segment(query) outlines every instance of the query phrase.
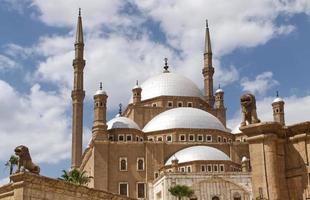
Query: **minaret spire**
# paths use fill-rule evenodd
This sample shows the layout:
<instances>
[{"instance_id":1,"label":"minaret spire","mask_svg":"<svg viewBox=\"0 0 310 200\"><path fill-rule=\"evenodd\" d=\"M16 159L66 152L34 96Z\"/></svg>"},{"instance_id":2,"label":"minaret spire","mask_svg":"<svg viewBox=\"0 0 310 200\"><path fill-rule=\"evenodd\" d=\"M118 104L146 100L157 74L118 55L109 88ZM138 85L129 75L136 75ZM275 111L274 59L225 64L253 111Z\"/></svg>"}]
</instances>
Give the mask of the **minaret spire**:
<instances>
[{"instance_id":1,"label":"minaret spire","mask_svg":"<svg viewBox=\"0 0 310 200\"><path fill-rule=\"evenodd\" d=\"M204 66L202 72L202 73L204 77L204 90L205 98L210 107L213 107L215 99L213 92L213 78L214 70L212 62L212 52L210 34L209 29L208 20L206 20L206 26L205 39L204 58Z\"/></svg>"},{"instance_id":2,"label":"minaret spire","mask_svg":"<svg viewBox=\"0 0 310 200\"><path fill-rule=\"evenodd\" d=\"M76 34L76 40L75 42L76 44L79 43L83 44L84 43L83 36L82 20L81 13L81 8L79 8L79 12L77 25Z\"/></svg>"},{"instance_id":3,"label":"minaret spire","mask_svg":"<svg viewBox=\"0 0 310 200\"><path fill-rule=\"evenodd\" d=\"M83 104L85 93L83 83L83 71L85 66L84 53L84 47L83 34L82 23L81 12L79 8L79 13L77 25L76 36L76 40L74 45L75 49L75 57L73 61L74 77L73 89L71 94L72 102L72 155L71 168L78 168L81 163L82 152L83 124Z\"/></svg>"},{"instance_id":4,"label":"minaret spire","mask_svg":"<svg viewBox=\"0 0 310 200\"><path fill-rule=\"evenodd\" d=\"M206 20L206 26L205 41L205 46L204 53L207 54L211 54L212 56L212 51L211 44L210 35L209 31L208 20Z\"/></svg>"}]
</instances>

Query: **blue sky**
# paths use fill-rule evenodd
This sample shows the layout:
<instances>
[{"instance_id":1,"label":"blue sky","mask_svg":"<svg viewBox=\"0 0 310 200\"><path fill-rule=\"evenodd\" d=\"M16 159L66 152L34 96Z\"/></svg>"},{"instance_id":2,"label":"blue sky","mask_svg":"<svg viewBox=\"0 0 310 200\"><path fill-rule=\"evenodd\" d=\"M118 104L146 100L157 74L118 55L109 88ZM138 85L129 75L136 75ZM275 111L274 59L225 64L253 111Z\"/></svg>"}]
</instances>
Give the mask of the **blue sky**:
<instances>
[{"instance_id":1,"label":"blue sky","mask_svg":"<svg viewBox=\"0 0 310 200\"><path fill-rule=\"evenodd\" d=\"M215 85L221 84L225 92L225 103L227 107L228 124L232 129L240 122L239 97L245 91L253 92L257 96L258 112L260 118L265 121L272 119L271 104L277 89L286 102L286 120L288 124L309 120L310 108L309 69L310 61L310 0L279 1L269 0L239 0L234 2L222 0L172 0L168 2L161 0L142 1L138 0L94 0L90 1L34 0L0 0L0 79L0 169L12 153L15 146L24 144L30 147L34 160L40 164L44 175L55 177L61 175L61 170L69 168L71 140L71 99L73 46L78 7L82 7L82 12L85 34L85 55L87 63L85 69L85 87L87 95L85 100L84 131L85 145L89 139L92 120L92 95L98 87L98 83L102 81L109 96L108 103L109 108L108 115L111 119L117 112L119 103L127 104L131 94L131 88L137 79L142 83L149 77L162 71L163 57L168 57L171 71L185 75L202 88L202 55L204 43L205 19L209 20L215 67ZM7 172L4 168L0 173L0 183L6 181Z\"/></svg>"}]
</instances>

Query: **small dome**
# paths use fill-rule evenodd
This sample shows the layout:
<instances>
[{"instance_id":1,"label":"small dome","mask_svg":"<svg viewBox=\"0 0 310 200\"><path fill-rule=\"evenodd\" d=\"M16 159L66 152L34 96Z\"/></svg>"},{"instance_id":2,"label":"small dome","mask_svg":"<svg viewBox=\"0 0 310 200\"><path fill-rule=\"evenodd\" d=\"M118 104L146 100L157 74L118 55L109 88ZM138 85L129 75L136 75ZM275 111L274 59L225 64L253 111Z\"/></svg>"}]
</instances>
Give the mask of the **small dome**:
<instances>
[{"instance_id":1,"label":"small dome","mask_svg":"<svg viewBox=\"0 0 310 200\"><path fill-rule=\"evenodd\" d=\"M95 95L106 95L106 92L104 90L100 89L96 91Z\"/></svg>"},{"instance_id":2,"label":"small dome","mask_svg":"<svg viewBox=\"0 0 310 200\"><path fill-rule=\"evenodd\" d=\"M248 159L246 156L243 156L241 162L245 162L249 160Z\"/></svg>"},{"instance_id":3,"label":"small dome","mask_svg":"<svg viewBox=\"0 0 310 200\"><path fill-rule=\"evenodd\" d=\"M176 108L168 110L159 114L146 124L146 125L143 129L144 132L148 132L178 128L186 128L207 129L215 129L227 132L227 129L223 125L216 117L209 113L203 110L195 108L187 107L179 107L181 108Z\"/></svg>"},{"instance_id":4,"label":"small dome","mask_svg":"<svg viewBox=\"0 0 310 200\"><path fill-rule=\"evenodd\" d=\"M215 148L207 146L193 146L181 150L176 153L172 156L166 161L165 165L171 165L173 159L177 158L179 162L177 163L183 163L192 161L205 160L230 160L230 158L223 152Z\"/></svg>"},{"instance_id":5,"label":"small dome","mask_svg":"<svg viewBox=\"0 0 310 200\"><path fill-rule=\"evenodd\" d=\"M132 88L134 89L141 88L139 85L136 85Z\"/></svg>"},{"instance_id":6,"label":"small dome","mask_svg":"<svg viewBox=\"0 0 310 200\"><path fill-rule=\"evenodd\" d=\"M108 130L118 128L127 128L141 130L137 124L132 120L128 118L124 117L116 117L107 122Z\"/></svg>"},{"instance_id":7,"label":"small dome","mask_svg":"<svg viewBox=\"0 0 310 200\"><path fill-rule=\"evenodd\" d=\"M162 73L162 74L152 77L144 82L141 86L142 90L141 95L141 100L151 99L152 98L162 96L183 96L198 97L203 98L202 94L198 87L190 80L187 78L177 74L173 73ZM132 103L132 98L131 96L130 103Z\"/></svg>"},{"instance_id":8,"label":"small dome","mask_svg":"<svg viewBox=\"0 0 310 200\"><path fill-rule=\"evenodd\" d=\"M283 99L279 97L278 97L274 99L273 102L274 103L279 102L283 102Z\"/></svg>"},{"instance_id":9,"label":"small dome","mask_svg":"<svg viewBox=\"0 0 310 200\"><path fill-rule=\"evenodd\" d=\"M223 89L220 88L216 90L215 93L224 93Z\"/></svg>"}]
</instances>

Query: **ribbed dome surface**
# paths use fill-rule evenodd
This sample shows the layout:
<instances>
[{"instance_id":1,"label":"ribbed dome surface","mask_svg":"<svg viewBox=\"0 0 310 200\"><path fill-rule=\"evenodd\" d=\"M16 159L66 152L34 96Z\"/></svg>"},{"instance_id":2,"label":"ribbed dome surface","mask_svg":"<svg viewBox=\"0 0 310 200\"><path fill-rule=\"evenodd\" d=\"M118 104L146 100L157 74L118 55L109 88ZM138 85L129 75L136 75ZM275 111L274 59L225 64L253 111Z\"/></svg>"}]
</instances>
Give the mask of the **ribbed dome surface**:
<instances>
[{"instance_id":1,"label":"ribbed dome surface","mask_svg":"<svg viewBox=\"0 0 310 200\"><path fill-rule=\"evenodd\" d=\"M209 113L203 110L195 108L184 107L177 108L171 109L159 114L146 124L146 125L143 129L144 132L149 132L169 129L178 128L186 128L207 129L215 129L223 131L227 131L221 122L215 117Z\"/></svg>"},{"instance_id":2,"label":"ribbed dome surface","mask_svg":"<svg viewBox=\"0 0 310 200\"><path fill-rule=\"evenodd\" d=\"M141 96L141 100L151 99L152 98L160 96L185 96L198 97L203 98L201 91L199 89L192 81L185 77L174 73L162 73L162 74L152 77L144 82L141 86L142 90ZM131 96L130 102L132 102L132 98Z\"/></svg>"},{"instance_id":3,"label":"ribbed dome surface","mask_svg":"<svg viewBox=\"0 0 310 200\"><path fill-rule=\"evenodd\" d=\"M121 128L129 128L141 130L137 124L132 120L128 118L124 117L116 117L107 122L108 130L110 129Z\"/></svg>"},{"instance_id":4,"label":"ribbed dome surface","mask_svg":"<svg viewBox=\"0 0 310 200\"><path fill-rule=\"evenodd\" d=\"M177 158L179 163L183 163L192 161L205 160L230 160L230 158L223 152L215 148L207 146L193 146L181 150L176 153L172 156L166 161L165 165L170 165L172 164L171 161Z\"/></svg>"}]
</instances>

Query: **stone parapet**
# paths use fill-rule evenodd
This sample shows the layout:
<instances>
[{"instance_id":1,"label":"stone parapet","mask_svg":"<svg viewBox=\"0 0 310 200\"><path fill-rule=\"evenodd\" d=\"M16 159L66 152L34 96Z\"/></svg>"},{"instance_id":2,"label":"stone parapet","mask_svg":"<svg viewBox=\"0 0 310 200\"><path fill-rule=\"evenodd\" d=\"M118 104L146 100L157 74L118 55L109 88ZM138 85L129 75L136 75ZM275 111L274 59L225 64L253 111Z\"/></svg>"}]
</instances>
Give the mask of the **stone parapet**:
<instances>
[{"instance_id":1,"label":"stone parapet","mask_svg":"<svg viewBox=\"0 0 310 200\"><path fill-rule=\"evenodd\" d=\"M12 182L1 187L0 188L0 200L64 200L126 200L133 200L133 198L129 198L103 191L90 188L84 186L80 186L76 185L63 181L46 177L24 172L25 173L21 173L15 174L10 177Z\"/></svg>"},{"instance_id":2,"label":"stone parapet","mask_svg":"<svg viewBox=\"0 0 310 200\"><path fill-rule=\"evenodd\" d=\"M261 135L272 134L274 134L281 138L285 137L285 131L280 123L276 122L264 122L262 123L258 123L252 124L242 127L240 127L240 129L243 133L249 137L253 137ZM250 138L248 138L247 140L249 143Z\"/></svg>"}]
</instances>

